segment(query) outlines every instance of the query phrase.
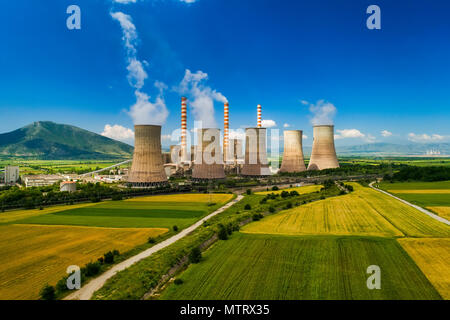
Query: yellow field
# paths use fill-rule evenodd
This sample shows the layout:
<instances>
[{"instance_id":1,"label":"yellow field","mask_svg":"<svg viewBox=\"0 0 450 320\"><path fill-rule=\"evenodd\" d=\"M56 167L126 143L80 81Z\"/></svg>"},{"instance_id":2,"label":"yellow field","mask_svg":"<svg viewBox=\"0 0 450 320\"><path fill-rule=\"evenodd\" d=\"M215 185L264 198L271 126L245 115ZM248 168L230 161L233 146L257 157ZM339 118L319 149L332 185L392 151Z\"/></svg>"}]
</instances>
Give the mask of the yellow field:
<instances>
[{"instance_id":1,"label":"yellow field","mask_svg":"<svg viewBox=\"0 0 450 320\"><path fill-rule=\"evenodd\" d=\"M211 202L216 203L224 203L229 201L233 198L233 194L178 194L176 195L166 195L156 196L140 197L126 200L126 201L141 202L192 202L207 203Z\"/></svg>"},{"instance_id":2,"label":"yellow field","mask_svg":"<svg viewBox=\"0 0 450 320\"><path fill-rule=\"evenodd\" d=\"M368 188L364 188L358 184L352 183L355 191L350 194L308 204L270 216L258 222L247 225L243 228L243 232L250 233L299 235L362 235L396 237L408 236L421 237L450 237L450 227L388 196Z\"/></svg>"},{"instance_id":3,"label":"yellow field","mask_svg":"<svg viewBox=\"0 0 450 320\"><path fill-rule=\"evenodd\" d=\"M450 298L450 239L399 239L399 242L413 259L428 279L438 291L444 299L449 300Z\"/></svg>"},{"instance_id":4,"label":"yellow field","mask_svg":"<svg viewBox=\"0 0 450 320\"><path fill-rule=\"evenodd\" d=\"M265 195L274 193L275 194L280 194L284 191L289 191L287 192L296 191L300 194L304 194L311 193L319 191L324 187L320 185L312 185L310 186L296 187L292 188L284 189L276 191L272 191L258 192L254 194L261 195Z\"/></svg>"},{"instance_id":5,"label":"yellow field","mask_svg":"<svg viewBox=\"0 0 450 320\"><path fill-rule=\"evenodd\" d=\"M398 194L450 194L450 190L446 189L429 189L427 190L388 190L389 193Z\"/></svg>"},{"instance_id":6,"label":"yellow field","mask_svg":"<svg viewBox=\"0 0 450 320\"><path fill-rule=\"evenodd\" d=\"M444 218L448 220L450 219L450 207L429 207L426 209L432 210L430 211L436 212L439 216Z\"/></svg>"},{"instance_id":7,"label":"yellow field","mask_svg":"<svg viewBox=\"0 0 450 320\"><path fill-rule=\"evenodd\" d=\"M0 214L0 224L6 223L10 223L14 221L20 220L31 217L52 213L59 212L67 210L80 208L92 206L97 204L91 203L86 204L68 205L64 205L52 207L45 208L44 210L35 209L31 210L24 210L8 211Z\"/></svg>"},{"instance_id":8,"label":"yellow field","mask_svg":"<svg viewBox=\"0 0 450 320\"><path fill-rule=\"evenodd\" d=\"M119 229L84 227L53 226L6 225L0 227L0 285L0 299L37 299L40 289L47 283L54 285L64 276L68 266L73 265L83 266L90 261L95 261L105 253L114 249L125 252L137 246L145 243L149 237L155 237L167 232L167 229Z\"/></svg>"}]
</instances>

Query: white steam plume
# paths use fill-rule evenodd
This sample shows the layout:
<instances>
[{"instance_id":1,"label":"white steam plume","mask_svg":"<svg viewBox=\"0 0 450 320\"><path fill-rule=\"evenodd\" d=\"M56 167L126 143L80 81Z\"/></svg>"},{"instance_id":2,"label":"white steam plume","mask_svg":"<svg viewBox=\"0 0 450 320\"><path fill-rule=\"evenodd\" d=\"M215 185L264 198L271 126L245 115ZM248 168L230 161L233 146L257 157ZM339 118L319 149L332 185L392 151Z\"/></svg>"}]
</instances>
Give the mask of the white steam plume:
<instances>
[{"instance_id":1,"label":"white steam plume","mask_svg":"<svg viewBox=\"0 0 450 320\"><path fill-rule=\"evenodd\" d=\"M198 70L196 73L192 73L190 70L186 70L185 75L179 86L176 90L182 94L188 95L191 99L191 105L195 120L198 121L202 121L203 128L216 128L217 124L214 117L214 101L224 103L228 102L227 98L219 92L204 84L204 83L208 78L208 74Z\"/></svg>"},{"instance_id":2,"label":"white steam plume","mask_svg":"<svg viewBox=\"0 0 450 320\"><path fill-rule=\"evenodd\" d=\"M155 85L159 90L159 94L153 103L150 101L151 97L141 90L144 85L148 75L144 68L143 64L137 57L137 49L136 49L138 37L135 25L133 24L131 16L125 14L121 12L111 12L110 14L113 19L119 22L123 33L123 38L124 46L127 52L127 61L128 79L129 83L135 90L136 102L130 109L129 114L132 118L135 124L149 124L160 125L164 124L169 114L163 97L163 90L165 86L160 82L156 82Z\"/></svg>"},{"instance_id":3,"label":"white steam plume","mask_svg":"<svg viewBox=\"0 0 450 320\"><path fill-rule=\"evenodd\" d=\"M337 109L332 103L327 102L323 100L319 100L316 104L310 104L305 101L301 103L306 105L309 104L309 109L313 116L311 120L312 125L316 126L319 125L334 125L334 116L336 115Z\"/></svg>"}]
</instances>

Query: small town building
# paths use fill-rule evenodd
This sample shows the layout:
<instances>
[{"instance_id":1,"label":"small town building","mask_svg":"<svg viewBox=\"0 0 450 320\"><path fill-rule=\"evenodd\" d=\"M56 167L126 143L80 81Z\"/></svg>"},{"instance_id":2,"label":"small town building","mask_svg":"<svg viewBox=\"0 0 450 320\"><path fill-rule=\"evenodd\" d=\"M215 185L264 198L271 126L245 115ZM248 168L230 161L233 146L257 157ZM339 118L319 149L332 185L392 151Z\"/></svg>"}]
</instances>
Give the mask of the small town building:
<instances>
[{"instance_id":1,"label":"small town building","mask_svg":"<svg viewBox=\"0 0 450 320\"><path fill-rule=\"evenodd\" d=\"M72 181L63 181L65 182L61 182L60 187L60 191L63 192L76 192L77 190L77 186L76 182Z\"/></svg>"}]
</instances>

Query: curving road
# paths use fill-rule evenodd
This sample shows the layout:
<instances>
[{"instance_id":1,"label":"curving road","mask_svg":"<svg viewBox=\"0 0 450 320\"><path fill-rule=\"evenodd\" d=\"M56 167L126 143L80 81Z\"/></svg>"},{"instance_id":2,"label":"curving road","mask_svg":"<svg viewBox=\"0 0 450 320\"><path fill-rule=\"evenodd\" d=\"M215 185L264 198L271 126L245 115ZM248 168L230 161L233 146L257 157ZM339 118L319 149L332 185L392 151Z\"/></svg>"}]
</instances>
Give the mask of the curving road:
<instances>
[{"instance_id":1,"label":"curving road","mask_svg":"<svg viewBox=\"0 0 450 320\"><path fill-rule=\"evenodd\" d=\"M371 188L382 193L387 195L407 205L414 208L427 215L436 220L446 224L450 226L450 221L447 220L423 208L416 205L410 203L385 191L377 188L372 185L376 182L373 182L369 184L370 188Z\"/></svg>"},{"instance_id":2,"label":"curving road","mask_svg":"<svg viewBox=\"0 0 450 320\"><path fill-rule=\"evenodd\" d=\"M221 213L243 199L243 195L239 195L238 197L216 211L172 237L150 248L145 251L122 262L114 266L98 277L93 279L79 290L67 296L64 300L89 300L97 290L99 290L104 285L107 280L111 278L119 272L124 270L136 263L167 247L191 233L198 228L203 225L204 222Z\"/></svg>"}]
</instances>

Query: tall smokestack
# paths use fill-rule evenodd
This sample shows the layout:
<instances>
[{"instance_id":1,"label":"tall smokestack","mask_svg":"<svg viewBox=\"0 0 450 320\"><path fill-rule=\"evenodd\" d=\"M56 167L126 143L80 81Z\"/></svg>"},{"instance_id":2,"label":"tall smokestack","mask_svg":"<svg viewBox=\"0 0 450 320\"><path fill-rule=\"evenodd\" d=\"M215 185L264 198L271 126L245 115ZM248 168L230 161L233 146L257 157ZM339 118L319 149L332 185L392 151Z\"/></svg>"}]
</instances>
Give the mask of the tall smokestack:
<instances>
[{"instance_id":1,"label":"tall smokestack","mask_svg":"<svg viewBox=\"0 0 450 320\"><path fill-rule=\"evenodd\" d=\"M339 168L339 164L336 153L335 149L334 136L334 125L320 125L318 126L314 126L314 137L313 148L308 168L309 171L329 169L332 168Z\"/></svg>"},{"instance_id":2,"label":"tall smokestack","mask_svg":"<svg viewBox=\"0 0 450 320\"><path fill-rule=\"evenodd\" d=\"M266 134L267 130L264 128L247 128L246 131L246 143L245 162L242 171L242 175L247 176L266 176L271 174L267 159L266 138Z\"/></svg>"},{"instance_id":3,"label":"tall smokestack","mask_svg":"<svg viewBox=\"0 0 450 320\"><path fill-rule=\"evenodd\" d=\"M167 182L167 177L164 170L163 164L161 142L161 126L143 125L135 125L135 147L132 166L129 176L129 182L135 187L149 187Z\"/></svg>"},{"instance_id":4,"label":"tall smokestack","mask_svg":"<svg viewBox=\"0 0 450 320\"><path fill-rule=\"evenodd\" d=\"M302 140L303 132L299 130L291 130L287 131L284 131L284 151L282 164L280 172L293 173L298 172L302 172L306 171L306 167L304 161L303 151L302 144Z\"/></svg>"},{"instance_id":5,"label":"tall smokestack","mask_svg":"<svg viewBox=\"0 0 450 320\"><path fill-rule=\"evenodd\" d=\"M257 126L258 128L262 128L262 106L259 104L258 103L257 110Z\"/></svg>"},{"instance_id":6,"label":"tall smokestack","mask_svg":"<svg viewBox=\"0 0 450 320\"><path fill-rule=\"evenodd\" d=\"M185 162L188 161L187 156L187 104L187 99L186 97L182 97L182 101L181 106L182 106L181 113L181 162Z\"/></svg>"},{"instance_id":7,"label":"tall smokestack","mask_svg":"<svg viewBox=\"0 0 450 320\"><path fill-rule=\"evenodd\" d=\"M223 151L225 162L229 161L228 157L229 137L229 104L227 101L224 105L224 136L223 147Z\"/></svg>"},{"instance_id":8,"label":"tall smokestack","mask_svg":"<svg viewBox=\"0 0 450 320\"><path fill-rule=\"evenodd\" d=\"M194 168L192 171L192 179L202 180L225 179L225 171L223 165L223 156L220 147L220 129L198 129L198 143L195 157Z\"/></svg>"}]
</instances>

